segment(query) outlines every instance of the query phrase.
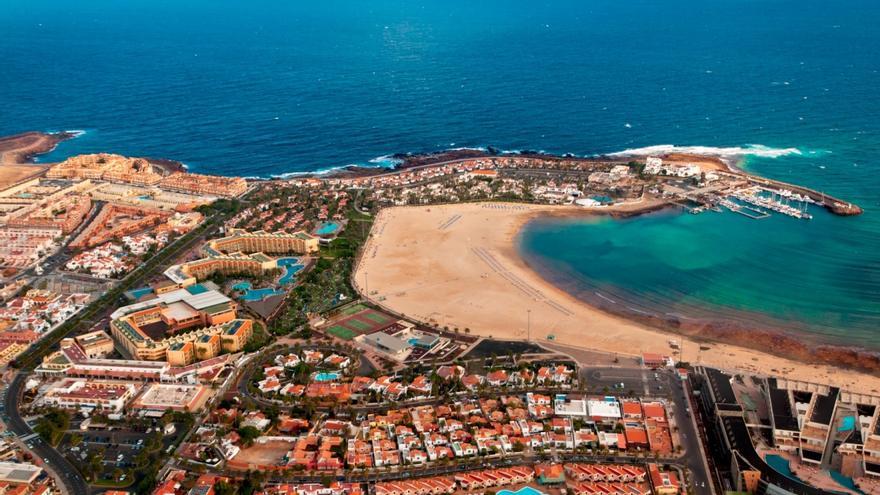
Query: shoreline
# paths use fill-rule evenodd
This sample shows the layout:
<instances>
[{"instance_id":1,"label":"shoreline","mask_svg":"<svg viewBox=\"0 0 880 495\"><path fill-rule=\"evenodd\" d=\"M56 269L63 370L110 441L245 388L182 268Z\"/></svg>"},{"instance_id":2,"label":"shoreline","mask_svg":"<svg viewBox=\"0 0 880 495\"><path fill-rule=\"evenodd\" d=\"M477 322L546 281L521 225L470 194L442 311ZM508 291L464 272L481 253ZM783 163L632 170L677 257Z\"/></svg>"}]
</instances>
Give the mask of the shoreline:
<instances>
[{"instance_id":1,"label":"shoreline","mask_svg":"<svg viewBox=\"0 0 880 495\"><path fill-rule=\"evenodd\" d=\"M550 267L530 262L523 253L518 238L514 252L530 270L545 281L595 309L617 317L665 332L711 343L721 342L757 350L773 348L806 363L847 363L849 368L870 373L880 373L880 348L873 349L855 344L836 344L811 332L805 327L801 328L799 323L788 326L782 321L758 312L730 310L729 318L722 314L703 316L649 312L633 308L627 304L640 305L637 296L613 294L614 303L598 301L606 297L597 292L601 288L580 286L574 279L565 280L565 275ZM539 215L524 222L520 229L520 233L532 222L561 217L563 215ZM584 293L592 290L597 293L596 298L584 297ZM749 320L737 318L737 314L751 316ZM621 215L607 215L613 218Z\"/></svg>"},{"instance_id":2,"label":"shoreline","mask_svg":"<svg viewBox=\"0 0 880 495\"><path fill-rule=\"evenodd\" d=\"M75 133L66 131L51 133L32 131L0 137L0 165L23 165L27 164L41 166L45 164L37 164L33 161L36 156L53 151L59 143L76 137Z\"/></svg>"},{"instance_id":3,"label":"shoreline","mask_svg":"<svg viewBox=\"0 0 880 495\"><path fill-rule=\"evenodd\" d=\"M673 355L669 340L679 341L686 362L725 369L813 382L833 383L853 391L876 394L880 388L880 366L868 370L837 366L838 362L852 364L859 351L850 347L817 346L808 357L779 346L790 341L770 333L755 344L756 333L744 332L735 343L714 335L680 333L610 313L587 303L544 278L519 255L516 239L528 221L544 217L585 217L613 212L511 203L468 203L452 205L386 208L380 212L353 278L360 291L366 295L365 285L369 286L369 299L404 315L429 324L470 329L473 334L505 340L519 340L546 341L551 334L555 343L626 355L654 352ZM657 207L651 204L630 205L615 215L635 215ZM743 342L754 343L757 347L778 349L785 357L752 348ZM437 226L458 215L459 219L449 228L440 231Z\"/></svg>"},{"instance_id":4,"label":"shoreline","mask_svg":"<svg viewBox=\"0 0 880 495\"><path fill-rule=\"evenodd\" d=\"M569 153L555 154L532 150L505 151L490 146L486 148L463 148L411 153L398 153L387 156L396 163L390 167L372 167L360 165L350 165L331 169L325 172L284 173L276 176L264 177L244 177L251 182L268 183L296 178L303 179L337 180L373 178L444 165L451 165L476 159L517 158L536 160L540 167L562 165L561 170L573 163L581 165L603 163L626 164L635 159L644 159L651 154L635 150L590 156L577 156ZM742 155L721 155L708 152L702 154L687 150L673 150L660 151L656 156L671 164L693 164L699 166L704 172L715 171L734 175L754 185L770 186L790 190L809 197L837 216L855 216L863 213L862 207L805 187L752 174L739 167L739 161L748 154L748 150L742 148ZM54 150L59 143L79 136L76 131L47 132L29 131L0 138L0 165L16 165L27 164L44 167L50 164L34 164L34 157ZM145 159L165 175L177 172L187 172L187 166L178 160L149 157ZM22 179L17 176L11 181L0 176L0 183L5 183L6 187ZM7 175L12 173L7 166Z\"/></svg>"}]
</instances>

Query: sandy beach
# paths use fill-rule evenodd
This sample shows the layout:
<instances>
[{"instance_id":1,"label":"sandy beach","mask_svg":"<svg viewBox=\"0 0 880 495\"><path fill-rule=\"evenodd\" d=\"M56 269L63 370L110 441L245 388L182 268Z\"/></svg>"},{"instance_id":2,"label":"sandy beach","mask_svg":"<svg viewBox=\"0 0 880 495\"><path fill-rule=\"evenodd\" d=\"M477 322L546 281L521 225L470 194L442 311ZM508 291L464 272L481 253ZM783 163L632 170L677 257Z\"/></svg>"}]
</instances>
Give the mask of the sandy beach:
<instances>
[{"instance_id":1,"label":"sandy beach","mask_svg":"<svg viewBox=\"0 0 880 495\"><path fill-rule=\"evenodd\" d=\"M356 284L375 301L394 311L419 320L453 328L470 329L471 334L510 340L526 340L529 326L532 341L543 342L551 334L557 343L626 355L637 355L643 352L673 353L669 340L681 341L685 360L726 370L780 376L806 381L833 384L854 392L876 394L880 389L880 378L865 373L823 365L805 363L729 344L698 342L611 315L586 304L547 282L520 259L515 246L517 233L527 221L539 215L582 215L590 212L566 206L546 206L496 203L474 203L438 206L399 207L384 209L379 213L355 275ZM653 206L640 203L624 207L620 213Z\"/></svg>"}]
</instances>

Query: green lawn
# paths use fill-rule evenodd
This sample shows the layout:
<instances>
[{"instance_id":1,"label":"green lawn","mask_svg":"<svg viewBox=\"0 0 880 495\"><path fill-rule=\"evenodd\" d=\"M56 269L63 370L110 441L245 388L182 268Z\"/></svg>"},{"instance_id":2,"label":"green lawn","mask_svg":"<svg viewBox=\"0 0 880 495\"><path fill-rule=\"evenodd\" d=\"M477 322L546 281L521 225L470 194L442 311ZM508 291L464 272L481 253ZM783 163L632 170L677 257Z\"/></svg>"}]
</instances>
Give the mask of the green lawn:
<instances>
[{"instance_id":1,"label":"green lawn","mask_svg":"<svg viewBox=\"0 0 880 495\"><path fill-rule=\"evenodd\" d=\"M327 330L327 333L338 337L345 340L350 340L354 338L357 334L353 331L347 328L340 325L334 325Z\"/></svg>"}]
</instances>

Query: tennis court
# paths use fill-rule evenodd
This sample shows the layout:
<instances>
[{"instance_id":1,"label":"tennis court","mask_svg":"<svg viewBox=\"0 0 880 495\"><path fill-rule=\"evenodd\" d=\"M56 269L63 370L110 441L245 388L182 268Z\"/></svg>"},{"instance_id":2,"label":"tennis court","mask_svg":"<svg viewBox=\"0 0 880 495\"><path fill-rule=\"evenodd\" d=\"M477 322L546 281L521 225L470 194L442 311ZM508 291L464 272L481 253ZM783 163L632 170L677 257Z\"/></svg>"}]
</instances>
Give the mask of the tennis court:
<instances>
[{"instance_id":1,"label":"tennis court","mask_svg":"<svg viewBox=\"0 0 880 495\"><path fill-rule=\"evenodd\" d=\"M346 340L350 340L357 336L357 333L347 328L340 325L334 325L327 330L328 333L342 339Z\"/></svg>"},{"instance_id":2,"label":"tennis court","mask_svg":"<svg viewBox=\"0 0 880 495\"><path fill-rule=\"evenodd\" d=\"M366 310L370 308L368 308L362 304L355 304L348 307L342 308L339 312L340 315L345 316L350 316Z\"/></svg>"},{"instance_id":3,"label":"tennis court","mask_svg":"<svg viewBox=\"0 0 880 495\"><path fill-rule=\"evenodd\" d=\"M358 335L369 334L386 328L397 320L392 316L360 304L358 304L340 311L338 318L331 319L327 333L343 339L350 340Z\"/></svg>"},{"instance_id":4,"label":"tennis court","mask_svg":"<svg viewBox=\"0 0 880 495\"><path fill-rule=\"evenodd\" d=\"M350 318L343 323L347 326L355 328L356 329L363 333L370 331L374 327L371 324L360 320L355 317L354 318Z\"/></svg>"},{"instance_id":5,"label":"tennis court","mask_svg":"<svg viewBox=\"0 0 880 495\"><path fill-rule=\"evenodd\" d=\"M384 314L373 311L369 311L360 316L366 317L374 322L381 324L385 324L389 323L393 321L393 319Z\"/></svg>"}]
</instances>

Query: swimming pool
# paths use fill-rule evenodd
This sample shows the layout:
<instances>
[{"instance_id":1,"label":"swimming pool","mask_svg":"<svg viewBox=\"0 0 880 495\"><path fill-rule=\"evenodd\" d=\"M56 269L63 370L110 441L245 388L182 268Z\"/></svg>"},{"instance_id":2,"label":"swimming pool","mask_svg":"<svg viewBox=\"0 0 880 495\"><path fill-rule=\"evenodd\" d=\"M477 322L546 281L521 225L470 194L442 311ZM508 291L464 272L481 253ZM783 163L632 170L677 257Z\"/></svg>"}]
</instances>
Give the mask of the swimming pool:
<instances>
[{"instance_id":1,"label":"swimming pool","mask_svg":"<svg viewBox=\"0 0 880 495\"><path fill-rule=\"evenodd\" d=\"M313 380L317 382L321 382L334 381L338 380L340 378L340 374L337 372L319 372L314 375Z\"/></svg>"},{"instance_id":2,"label":"swimming pool","mask_svg":"<svg viewBox=\"0 0 880 495\"><path fill-rule=\"evenodd\" d=\"M852 478L850 478L835 470L830 470L829 473L832 479L840 485L844 487L857 493L866 495L864 491L860 490L855 484Z\"/></svg>"},{"instance_id":3,"label":"swimming pool","mask_svg":"<svg viewBox=\"0 0 880 495\"><path fill-rule=\"evenodd\" d=\"M332 222L327 222L321 225L315 232L315 234L320 236L323 235L330 235L336 233L340 227L340 225L338 222L334 222L330 221Z\"/></svg>"},{"instance_id":4,"label":"swimming pool","mask_svg":"<svg viewBox=\"0 0 880 495\"><path fill-rule=\"evenodd\" d=\"M154 289L147 287L143 287L145 288L140 288L129 291L129 295L134 299L137 300L144 296L152 293Z\"/></svg>"},{"instance_id":5,"label":"swimming pool","mask_svg":"<svg viewBox=\"0 0 880 495\"><path fill-rule=\"evenodd\" d=\"M283 267L284 273L278 282L282 285L286 285L292 283L296 274L304 268L304 265L300 263L298 258L282 258L277 260L278 267Z\"/></svg>"},{"instance_id":6,"label":"swimming pool","mask_svg":"<svg viewBox=\"0 0 880 495\"><path fill-rule=\"evenodd\" d=\"M241 291L245 291L249 290L252 286L251 282L247 281L244 281L237 283L232 286L232 290Z\"/></svg>"},{"instance_id":7,"label":"swimming pool","mask_svg":"<svg viewBox=\"0 0 880 495\"><path fill-rule=\"evenodd\" d=\"M842 419L841 425L837 430L841 432L852 431L855 429L856 422L856 418L853 416L847 416Z\"/></svg>"},{"instance_id":8,"label":"swimming pool","mask_svg":"<svg viewBox=\"0 0 880 495\"><path fill-rule=\"evenodd\" d=\"M264 288L260 289L249 289L242 295L240 299L244 301L252 302L257 301L261 301L266 298L275 295L284 294L284 292L276 289L268 288Z\"/></svg>"},{"instance_id":9,"label":"swimming pool","mask_svg":"<svg viewBox=\"0 0 880 495\"><path fill-rule=\"evenodd\" d=\"M782 456L774 454L765 454L765 460L769 466L781 474L791 479L801 481L791 472L789 460Z\"/></svg>"},{"instance_id":10,"label":"swimming pool","mask_svg":"<svg viewBox=\"0 0 880 495\"><path fill-rule=\"evenodd\" d=\"M497 492L497 495L546 495L546 494L532 487L526 486L516 491L504 490Z\"/></svg>"}]
</instances>

